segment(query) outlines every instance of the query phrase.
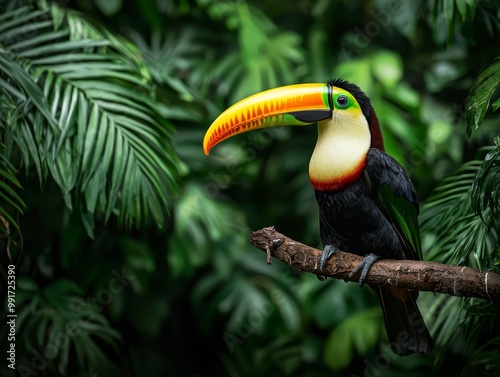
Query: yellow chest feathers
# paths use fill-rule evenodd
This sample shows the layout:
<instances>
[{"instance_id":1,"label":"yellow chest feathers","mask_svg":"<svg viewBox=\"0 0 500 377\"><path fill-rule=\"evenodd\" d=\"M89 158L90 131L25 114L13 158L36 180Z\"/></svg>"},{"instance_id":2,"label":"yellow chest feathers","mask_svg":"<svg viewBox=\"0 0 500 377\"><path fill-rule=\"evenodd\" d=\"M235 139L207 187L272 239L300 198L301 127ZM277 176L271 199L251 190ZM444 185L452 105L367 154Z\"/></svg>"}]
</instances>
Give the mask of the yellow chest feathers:
<instances>
[{"instance_id":1,"label":"yellow chest feathers","mask_svg":"<svg viewBox=\"0 0 500 377\"><path fill-rule=\"evenodd\" d=\"M366 155L370 147L371 141L370 131L365 117L360 113L356 115L342 111L333 111L332 118L318 123L318 139L309 166L309 175L312 186L317 190L325 191L341 189L356 181L362 173L366 160Z\"/></svg>"}]
</instances>

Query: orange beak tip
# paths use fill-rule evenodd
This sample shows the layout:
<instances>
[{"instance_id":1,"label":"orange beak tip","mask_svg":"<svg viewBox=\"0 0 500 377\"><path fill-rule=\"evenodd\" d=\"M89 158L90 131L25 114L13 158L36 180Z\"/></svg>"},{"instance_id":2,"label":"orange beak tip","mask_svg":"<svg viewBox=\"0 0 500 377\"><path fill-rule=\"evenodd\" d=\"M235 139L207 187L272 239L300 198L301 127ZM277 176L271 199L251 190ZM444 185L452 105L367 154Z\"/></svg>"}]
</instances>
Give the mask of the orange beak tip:
<instances>
[{"instance_id":1,"label":"orange beak tip","mask_svg":"<svg viewBox=\"0 0 500 377\"><path fill-rule=\"evenodd\" d=\"M202 144L203 150L205 155L208 156L211 148L209 146L206 140L204 140Z\"/></svg>"}]
</instances>

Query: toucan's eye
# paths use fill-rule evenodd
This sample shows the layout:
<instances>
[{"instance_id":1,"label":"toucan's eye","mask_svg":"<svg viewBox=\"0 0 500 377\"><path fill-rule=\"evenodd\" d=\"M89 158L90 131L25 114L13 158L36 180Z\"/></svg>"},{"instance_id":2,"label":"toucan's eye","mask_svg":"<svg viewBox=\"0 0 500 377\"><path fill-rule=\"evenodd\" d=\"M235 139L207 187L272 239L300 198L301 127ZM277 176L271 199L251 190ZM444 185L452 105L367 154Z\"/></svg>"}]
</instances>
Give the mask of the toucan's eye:
<instances>
[{"instance_id":1,"label":"toucan's eye","mask_svg":"<svg viewBox=\"0 0 500 377\"><path fill-rule=\"evenodd\" d=\"M348 106L349 101L347 96L343 94L337 96L336 101L337 105L341 108L344 108Z\"/></svg>"}]
</instances>

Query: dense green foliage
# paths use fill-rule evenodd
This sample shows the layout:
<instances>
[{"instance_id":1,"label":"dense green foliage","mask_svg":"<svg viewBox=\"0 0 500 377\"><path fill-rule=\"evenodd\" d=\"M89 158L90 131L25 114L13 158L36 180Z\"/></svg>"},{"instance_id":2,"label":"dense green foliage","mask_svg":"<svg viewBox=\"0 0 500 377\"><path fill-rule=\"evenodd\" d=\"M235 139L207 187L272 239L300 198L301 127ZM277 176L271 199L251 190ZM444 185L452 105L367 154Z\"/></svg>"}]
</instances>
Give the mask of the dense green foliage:
<instances>
[{"instance_id":1,"label":"dense green foliage","mask_svg":"<svg viewBox=\"0 0 500 377\"><path fill-rule=\"evenodd\" d=\"M382 125L387 151L401 162L411 176L421 200L422 241L425 259L500 272L500 145L498 121L500 70L500 5L495 1L451 0L295 1L191 0L104 0L61 2L0 0L0 199L2 315L6 319L8 265L16 265L16 365L21 375L66 376L343 376L498 375L500 371L500 307L484 301L420 293L419 305L437 345L433 353L397 358L388 348L378 301L370 291L341 281L319 281L315 276L297 273L278 261L267 267L264 254L248 244L249 230L274 225L282 233L313 246L320 246L316 202L307 177L307 164L316 139L315 129L270 129L238 136L216 147L207 159L200 146L205 131L220 111L245 96L275 86L341 77L359 85L371 99ZM8 328L0 328L1 345L5 343ZM4 358L1 372L9 370Z\"/></svg>"}]
</instances>

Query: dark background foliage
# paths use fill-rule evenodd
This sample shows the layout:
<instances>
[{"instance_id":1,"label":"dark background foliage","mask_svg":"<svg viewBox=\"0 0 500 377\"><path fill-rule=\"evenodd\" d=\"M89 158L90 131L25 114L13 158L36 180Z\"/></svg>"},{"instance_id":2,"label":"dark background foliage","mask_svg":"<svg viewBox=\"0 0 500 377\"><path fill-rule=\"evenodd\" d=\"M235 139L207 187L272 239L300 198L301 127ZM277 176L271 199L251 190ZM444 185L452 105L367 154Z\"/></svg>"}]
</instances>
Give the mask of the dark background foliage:
<instances>
[{"instance_id":1,"label":"dark background foliage","mask_svg":"<svg viewBox=\"0 0 500 377\"><path fill-rule=\"evenodd\" d=\"M270 129L238 136L216 147L207 158L200 147L204 132L219 113L240 98L271 87L341 77L359 85L370 97L381 122L387 150L405 166L419 193L425 259L498 271L500 250L498 230L500 207L499 192L498 85L500 81L500 5L495 1L454 0L290 1L196 0L87 0L57 2L0 0L0 165L1 273L3 320L8 316L7 288L9 265L16 265L16 367L21 376L343 376L500 375L500 307L483 301L420 293L419 305L437 345L431 354L398 358L389 352L378 301L370 291L351 284L298 273L278 261L267 267L264 254L248 244L249 231L274 224L280 232L312 246L320 247L316 203L307 176L307 165L316 137L315 129ZM1 343L9 347L7 326L1 326ZM1 366L8 373L7 360Z\"/></svg>"}]
</instances>

